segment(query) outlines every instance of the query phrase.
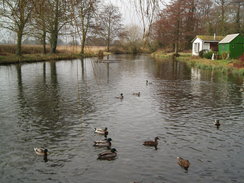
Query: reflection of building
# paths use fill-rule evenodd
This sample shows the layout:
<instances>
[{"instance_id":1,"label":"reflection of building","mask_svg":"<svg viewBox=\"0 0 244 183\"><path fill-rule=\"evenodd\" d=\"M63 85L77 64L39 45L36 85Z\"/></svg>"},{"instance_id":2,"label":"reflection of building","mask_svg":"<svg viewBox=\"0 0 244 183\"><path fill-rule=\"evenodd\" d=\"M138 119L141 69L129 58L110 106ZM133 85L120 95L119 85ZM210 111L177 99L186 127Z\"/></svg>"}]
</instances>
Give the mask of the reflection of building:
<instances>
[{"instance_id":1,"label":"reflection of building","mask_svg":"<svg viewBox=\"0 0 244 183\"><path fill-rule=\"evenodd\" d=\"M201 71L200 73L201 70L197 68L192 67L191 70L191 80L201 80Z\"/></svg>"},{"instance_id":2,"label":"reflection of building","mask_svg":"<svg viewBox=\"0 0 244 183\"><path fill-rule=\"evenodd\" d=\"M218 42L223 39L223 36L209 36L201 35L197 35L192 41L192 55L198 56L200 51L203 50L207 50L218 51Z\"/></svg>"},{"instance_id":3,"label":"reflection of building","mask_svg":"<svg viewBox=\"0 0 244 183\"><path fill-rule=\"evenodd\" d=\"M237 58L244 54L244 36L242 36L239 34L232 34L228 35L223 39L220 41L218 46L219 48L219 54L221 55L225 53L227 54L229 58Z\"/></svg>"}]
</instances>

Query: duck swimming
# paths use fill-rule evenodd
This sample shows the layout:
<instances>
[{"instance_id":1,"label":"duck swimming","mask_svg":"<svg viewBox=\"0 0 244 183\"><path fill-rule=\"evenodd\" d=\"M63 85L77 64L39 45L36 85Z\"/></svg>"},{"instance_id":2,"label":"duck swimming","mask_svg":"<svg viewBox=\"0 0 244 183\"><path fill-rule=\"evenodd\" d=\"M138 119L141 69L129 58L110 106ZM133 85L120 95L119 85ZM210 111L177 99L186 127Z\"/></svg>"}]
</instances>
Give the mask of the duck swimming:
<instances>
[{"instance_id":1,"label":"duck swimming","mask_svg":"<svg viewBox=\"0 0 244 183\"><path fill-rule=\"evenodd\" d=\"M190 166L190 162L189 161L184 159L180 157L177 157L178 162L177 162L180 166L186 170L188 170L189 166Z\"/></svg>"},{"instance_id":2,"label":"duck swimming","mask_svg":"<svg viewBox=\"0 0 244 183\"><path fill-rule=\"evenodd\" d=\"M146 85L152 84L152 82L149 82L147 79L146 81Z\"/></svg>"},{"instance_id":3,"label":"duck swimming","mask_svg":"<svg viewBox=\"0 0 244 183\"><path fill-rule=\"evenodd\" d=\"M131 94L139 97L140 97L140 92L136 93Z\"/></svg>"},{"instance_id":4,"label":"duck swimming","mask_svg":"<svg viewBox=\"0 0 244 183\"><path fill-rule=\"evenodd\" d=\"M157 151L157 147L159 138L157 137L156 136L154 141L145 141L143 144L143 145L148 146L154 146Z\"/></svg>"},{"instance_id":5,"label":"duck swimming","mask_svg":"<svg viewBox=\"0 0 244 183\"><path fill-rule=\"evenodd\" d=\"M115 97L115 98L120 99L122 100L124 97L122 92L120 95L120 96Z\"/></svg>"},{"instance_id":6,"label":"duck swimming","mask_svg":"<svg viewBox=\"0 0 244 183\"><path fill-rule=\"evenodd\" d=\"M215 120L215 123L214 123L217 128L219 128L220 124L219 120Z\"/></svg>"},{"instance_id":7,"label":"duck swimming","mask_svg":"<svg viewBox=\"0 0 244 183\"><path fill-rule=\"evenodd\" d=\"M107 127L103 128L105 129L97 128L94 129L95 133L97 133L105 136L105 138L108 134Z\"/></svg>"},{"instance_id":8,"label":"duck swimming","mask_svg":"<svg viewBox=\"0 0 244 183\"><path fill-rule=\"evenodd\" d=\"M111 149L111 150L103 152L99 154L98 155L98 159L103 160L112 160L116 158L117 156L117 152L116 154L117 150L114 148Z\"/></svg>"},{"instance_id":9,"label":"duck swimming","mask_svg":"<svg viewBox=\"0 0 244 183\"><path fill-rule=\"evenodd\" d=\"M107 139L99 141L94 141L94 146L99 147L111 147L112 144L111 143L112 139L110 138Z\"/></svg>"},{"instance_id":10,"label":"duck swimming","mask_svg":"<svg viewBox=\"0 0 244 183\"><path fill-rule=\"evenodd\" d=\"M43 148L34 148L35 153L38 155L42 155L47 156L47 154L48 150Z\"/></svg>"}]
</instances>

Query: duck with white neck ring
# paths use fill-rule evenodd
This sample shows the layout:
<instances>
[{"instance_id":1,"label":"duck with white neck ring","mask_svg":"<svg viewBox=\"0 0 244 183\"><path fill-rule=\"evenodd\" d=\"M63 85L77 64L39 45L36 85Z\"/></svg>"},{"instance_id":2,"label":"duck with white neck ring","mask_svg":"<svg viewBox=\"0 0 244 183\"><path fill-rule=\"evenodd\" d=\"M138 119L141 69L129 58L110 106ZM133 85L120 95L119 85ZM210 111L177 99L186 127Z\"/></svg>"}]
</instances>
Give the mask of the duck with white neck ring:
<instances>
[{"instance_id":1,"label":"duck with white neck ring","mask_svg":"<svg viewBox=\"0 0 244 183\"><path fill-rule=\"evenodd\" d=\"M123 93L121 93L120 96L116 96L115 98L120 99L122 99L120 100L124 99Z\"/></svg>"}]
</instances>

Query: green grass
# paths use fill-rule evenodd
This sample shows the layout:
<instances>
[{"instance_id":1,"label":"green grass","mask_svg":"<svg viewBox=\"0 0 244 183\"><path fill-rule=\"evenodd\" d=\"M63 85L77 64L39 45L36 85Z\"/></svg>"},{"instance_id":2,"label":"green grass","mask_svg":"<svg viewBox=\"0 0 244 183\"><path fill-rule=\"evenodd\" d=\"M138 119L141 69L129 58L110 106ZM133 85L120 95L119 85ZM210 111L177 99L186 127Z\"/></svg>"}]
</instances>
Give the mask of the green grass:
<instances>
[{"instance_id":1,"label":"green grass","mask_svg":"<svg viewBox=\"0 0 244 183\"><path fill-rule=\"evenodd\" d=\"M234 59L230 60L211 60L203 58L197 57L192 56L191 53L179 53L180 55L181 56L177 57L177 60L180 61L187 63L188 65L192 67L196 67L200 69L207 70L217 70L224 73L231 72L237 74L241 76L244 76L244 68L237 68L233 66L233 63L235 63L239 61ZM166 53L162 51L159 51L152 54L151 55L155 58L164 60L165 59L172 58L173 54L174 53Z\"/></svg>"}]
</instances>

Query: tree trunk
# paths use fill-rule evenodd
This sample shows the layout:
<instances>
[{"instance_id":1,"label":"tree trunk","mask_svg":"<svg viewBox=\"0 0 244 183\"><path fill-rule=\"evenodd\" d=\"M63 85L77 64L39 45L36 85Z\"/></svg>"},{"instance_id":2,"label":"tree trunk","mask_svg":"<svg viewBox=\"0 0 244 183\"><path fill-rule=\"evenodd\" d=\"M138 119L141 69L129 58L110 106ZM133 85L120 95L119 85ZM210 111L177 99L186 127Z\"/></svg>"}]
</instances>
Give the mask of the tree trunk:
<instances>
[{"instance_id":1,"label":"tree trunk","mask_svg":"<svg viewBox=\"0 0 244 183\"><path fill-rule=\"evenodd\" d=\"M58 34L59 30L58 32L59 16L59 0L56 0L55 14L54 25L53 29L51 33L51 53L56 53L57 44L58 38Z\"/></svg>"},{"instance_id":2,"label":"tree trunk","mask_svg":"<svg viewBox=\"0 0 244 183\"><path fill-rule=\"evenodd\" d=\"M81 47L81 53L80 51L81 55L85 55L84 54L85 50L84 52L85 48L86 34L85 36L83 32L82 38Z\"/></svg>"},{"instance_id":3,"label":"tree trunk","mask_svg":"<svg viewBox=\"0 0 244 183\"><path fill-rule=\"evenodd\" d=\"M19 30L17 33L17 43L16 54L17 56L21 56L22 54L22 42L23 30Z\"/></svg>"},{"instance_id":4,"label":"tree trunk","mask_svg":"<svg viewBox=\"0 0 244 183\"><path fill-rule=\"evenodd\" d=\"M107 50L109 53L110 49L110 37L108 35L107 44Z\"/></svg>"},{"instance_id":5,"label":"tree trunk","mask_svg":"<svg viewBox=\"0 0 244 183\"><path fill-rule=\"evenodd\" d=\"M221 30L221 35L224 35L225 33L225 1L223 0L221 2L221 28L220 32Z\"/></svg>"},{"instance_id":6,"label":"tree trunk","mask_svg":"<svg viewBox=\"0 0 244 183\"><path fill-rule=\"evenodd\" d=\"M56 53L57 41L58 37L56 32L52 32L51 39L51 53Z\"/></svg>"},{"instance_id":7,"label":"tree trunk","mask_svg":"<svg viewBox=\"0 0 244 183\"><path fill-rule=\"evenodd\" d=\"M235 26L236 32L237 33L239 33L241 28L240 21L240 13L241 3L239 2L238 1L237 6L236 20L235 24L236 22L236 28Z\"/></svg>"},{"instance_id":8,"label":"tree trunk","mask_svg":"<svg viewBox=\"0 0 244 183\"><path fill-rule=\"evenodd\" d=\"M178 55L179 47L180 30L180 26L181 12L180 13L181 9L181 4L179 0L178 4L179 3L177 8L178 8L176 25L176 33L175 37L176 35L175 44L175 55Z\"/></svg>"},{"instance_id":9,"label":"tree trunk","mask_svg":"<svg viewBox=\"0 0 244 183\"><path fill-rule=\"evenodd\" d=\"M109 53L110 49L110 38L111 34L110 36L111 32L111 22L109 17L109 22L108 31L107 44L107 50Z\"/></svg>"},{"instance_id":10,"label":"tree trunk","mask_svg":"<svg viewBox=\"0 0 244 183\"><path fill-rule=\"evenodd\" d=\"M89 25L88 23L85 27L85 17L83 14L82 19L82 35L81 46L81 50L80 54L83 56L84 56L85 50L85 44L86 40L87 30Z\"/></svg>"},{"instance_id":11,"label":"tree trunk","mask_svg":"<svg viewBox=\"0 0 244 183\"><path fill-rule=\"evenodd\" d=\"M43 49L43 54L46 54L47 53L46 46L46 33L47 32L43 31L42 39Z\"/></svg>"}]
</instances>

